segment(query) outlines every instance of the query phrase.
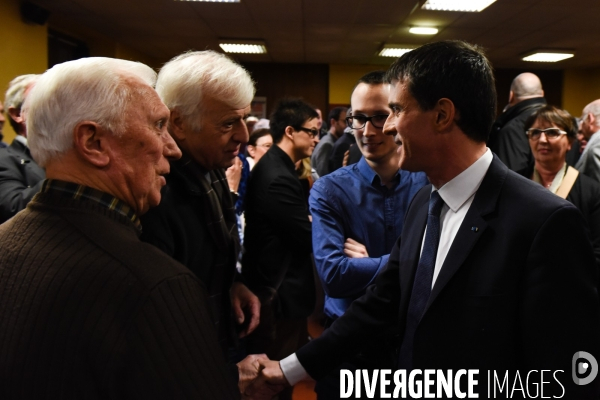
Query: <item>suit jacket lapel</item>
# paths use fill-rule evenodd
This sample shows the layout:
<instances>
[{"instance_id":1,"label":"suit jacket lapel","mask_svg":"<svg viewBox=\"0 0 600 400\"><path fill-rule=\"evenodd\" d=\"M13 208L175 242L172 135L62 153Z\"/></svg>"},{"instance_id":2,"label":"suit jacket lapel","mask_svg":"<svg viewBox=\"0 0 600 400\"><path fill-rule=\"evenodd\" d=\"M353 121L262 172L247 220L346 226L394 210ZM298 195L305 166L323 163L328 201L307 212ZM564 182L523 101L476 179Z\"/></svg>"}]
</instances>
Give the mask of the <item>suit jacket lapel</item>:
<instances>
[{"instance_id":1,"label":"suit jacket lapel","mask_svg":"<svg viewBox=\"0 0 600 400\"><path fill-rule=\"evenodd\" d=\"M425 310L426 313L427 310L456 272L464 262L479 239L484 233L488 225L484 217L495 210L497 201L508 172L507 167L495 156L480 186L475 195L475 197L456 235L440 271L433 288Z\"/></svg>"}]
</instances>

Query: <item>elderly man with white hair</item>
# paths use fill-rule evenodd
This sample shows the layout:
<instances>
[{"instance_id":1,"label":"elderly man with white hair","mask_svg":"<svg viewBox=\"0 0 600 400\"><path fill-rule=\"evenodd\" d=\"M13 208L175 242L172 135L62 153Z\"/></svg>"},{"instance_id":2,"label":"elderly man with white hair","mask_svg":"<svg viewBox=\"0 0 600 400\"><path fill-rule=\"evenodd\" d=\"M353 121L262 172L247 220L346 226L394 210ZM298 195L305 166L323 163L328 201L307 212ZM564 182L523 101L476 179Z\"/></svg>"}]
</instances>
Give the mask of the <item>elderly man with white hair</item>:
<instances>
[{"instance_id":1,"label":"elderly man with white hair","mask_svg":"<svg viewBox=\"0 0 600 400\"><path fill-rule=\"evenodd\" d=\"M25 209L0 227L0 398L47 398L142 399L189 398L234 399L239 397L235 384L229 376L211 323L205 288L189 270L154 247L140 241L140 215L159 203L170 160L178 159L182 154L166 130L169 111L152 88L156 74L145 65L128 61L103 58L88 58L57 65L41 76L25 102L29 143L33 155L46 170L47 176L42 188Z\"/></svg>"},{"instance_id":2,"label":"elderly man with white hair","mask_svg":"<svg viewBox=\"0 0 600 400\"><path fill-rule=\"evenodd\" d=\"M213 319L223 351L236 347L236 324L239 336L245 336L259 324L260 301L241 281L236 265L240 247L234 206L237 199L236 186L230 187L225 170L233 165L242 144L248 142L248 131L245 123L255 91L254 85L247 71L223 55L209 50L180 54L166 64L159 73L156 86L157 93L171 111L168 127L169 132L183 153L182 159L171 161L171 173L168 177L161 204L142 218L144 229L141 239L155 245L167 254L188 267L208 288ZM232 185L239 184L239 177Z\"/></svg>"},{"instance_id":3,"label":"elderly man with white hair","mask_svg":"<svg viewBox=\"0 0 600 400\"><path fill-rule=\"evenodd\" d=\"M2 223L24 208L33 197L40 190L45 173L32 157L28 146L26 125L21 110L26 97L39 75L30 74L19 76L13 79L9 84L5 99L5 104L10 124L17 135L11 144L7 148L0 151L0 223ZM0 110L3 110L2 104L0 104Z\"/></svg>"},{"instance_id":4,"label":"elderly man with white hair","mask_svg":"<svg viewBox=\"0 0 600 400\"><path fill-rule=\"evenodd\" d=\"M579 131L588 142L580 158L575 166L580 172L600 182L600 98L585 106L583 110L580 124Z\"/></svg>"}]
</instances>

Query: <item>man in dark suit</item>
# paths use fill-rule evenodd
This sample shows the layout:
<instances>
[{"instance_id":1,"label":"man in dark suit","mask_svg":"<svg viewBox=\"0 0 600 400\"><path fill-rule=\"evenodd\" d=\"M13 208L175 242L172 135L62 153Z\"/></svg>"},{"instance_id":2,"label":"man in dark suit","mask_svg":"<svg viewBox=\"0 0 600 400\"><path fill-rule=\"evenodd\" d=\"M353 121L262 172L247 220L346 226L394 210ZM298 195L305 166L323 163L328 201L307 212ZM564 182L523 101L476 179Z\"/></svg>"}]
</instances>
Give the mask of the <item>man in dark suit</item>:
<instances>
[{"instance_id":1,"label":"man in dark suit","mask_svg":"<svg viewBox=\"0 0 600 400\"><path fill-rule=\"evenodd\" d=\"M299 99L284 99L277 104L270 120L270 127L275 145L265 154L253 169L248 186L247 195L245 247L246 251L243 260L243 275L251 290L258 294L263 304L260 326L255 333L248 337L248 352L264 352L272 358L280 358L294 351L307 340L307 317L312 313L315 303L315 292L312 262L311 227L305 194L295 170L295 164L304 158L309 157L318 141L317 114L313 107Z\"/></svg>"},{"instance_id":2,"label":"man in dark suit","mask_svg":"<svg viewBox=\"0 0 600 400\"><path fill-rule=\"evenodd\" d=\"M425 45L402 56L391 67L386 76L391 83L390 104L392 112L383 129L401 143L401 168L411 171L425 171L431 183L416 195L408 211L401 237L392 251L388 265L363 297L357 300L323 335L281 362L266 362L263 374L272 382L294 383L308 375L319 378L365 342L377 340L378 331L399 322L398 366L408 374L420 370L478 369L474 391L484 398L489 387L488 372L507 377L510 387L493 397L517 397L543 386L544 395L574 399L598 398L600 379L584 385L571 375L581 351L589 353L588 361L599 357L600 317L594 257L581 215L575 207L509 170L487 149L485 143L494 115L496 99L492 69L487 59L477 48L461 41L447 41ZM517 376L525 387L514 393ZM460 397L455 389L446 397Z\"/></svg>"},{"instance_id":3,"label":"man in dark suit","mask_svg":"<svg viewBox=\"0 0 600 400\"><path fill-rule=\"evenodd\" d=\"M27 134L26 125L21 112L21 108L30 89L39 75L22 75L12 80L7 91L5 100L10 122L17 135L11 144L5 149L0 150L0 223L4 222L23 209L36 193L40 190L45 173L32 157L27 144Z\"/></svg>"}]
</instances>

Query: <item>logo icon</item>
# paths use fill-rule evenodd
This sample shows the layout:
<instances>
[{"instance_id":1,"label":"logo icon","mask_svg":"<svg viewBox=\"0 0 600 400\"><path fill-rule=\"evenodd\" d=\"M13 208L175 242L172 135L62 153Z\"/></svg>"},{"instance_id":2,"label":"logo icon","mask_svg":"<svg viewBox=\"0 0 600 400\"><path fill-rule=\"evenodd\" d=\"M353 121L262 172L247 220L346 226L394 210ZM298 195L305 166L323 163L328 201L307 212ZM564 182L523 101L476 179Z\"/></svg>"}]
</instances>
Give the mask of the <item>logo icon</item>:
<instances>
[{"instance_id":1,"label":"logo icon","mask_svg":"<svg viewBox=\"0 0 600 400\"><path fill-rule=\"evenodd\" d=\"M592 382L596 377L598 373L598 365L597 361L594 356L587 352L583 351L578 351L573 355L572 362L572 377L575 384L580 385L586 385Z\"/></svg>"}]
</instances>

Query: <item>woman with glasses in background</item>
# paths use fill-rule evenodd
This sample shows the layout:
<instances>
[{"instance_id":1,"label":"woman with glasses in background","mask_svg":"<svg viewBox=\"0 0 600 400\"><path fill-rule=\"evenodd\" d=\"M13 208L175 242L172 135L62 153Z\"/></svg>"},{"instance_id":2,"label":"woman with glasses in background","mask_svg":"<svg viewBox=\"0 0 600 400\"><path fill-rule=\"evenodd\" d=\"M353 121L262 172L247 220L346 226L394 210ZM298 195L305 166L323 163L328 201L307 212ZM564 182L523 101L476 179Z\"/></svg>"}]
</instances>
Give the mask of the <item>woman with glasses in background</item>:
<instances>
[{"instance_id":1,"label":"woman with glasses in background","mask_svg":"<svg viewBox=\"0 0 600 400\"><path fill-rule=\"evenodd\" d=\"M576 206L581 212L586 222L591 237L597 264L600 268L600 184L587 176L580 174L574 168L567 165L566 156L576 138L578 128L575 119L566 111L547 104L532 114L525 124L526 132L535 162L533 170L521 172L557 195L567 200Z\"/></svg>"},{"instance_id":2,"label":"woman with glasses in background","mask_svg":"<svg viewBox=\"0 0 600 400\"><path fill-rule=\"evenodd\" d=\"M251 171L254 166L259 160L270 148L273 144L273 139L271 135L271 130L264 128L253 131L250 135L247 145L247 159L249 163Z\"/></svg>"}]
</instances>

